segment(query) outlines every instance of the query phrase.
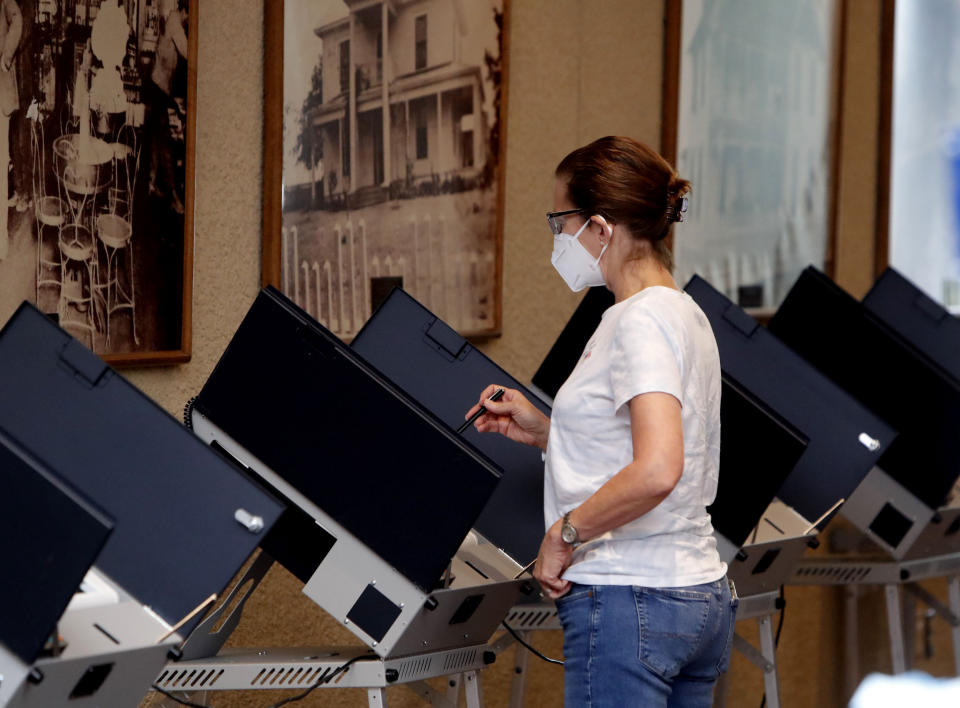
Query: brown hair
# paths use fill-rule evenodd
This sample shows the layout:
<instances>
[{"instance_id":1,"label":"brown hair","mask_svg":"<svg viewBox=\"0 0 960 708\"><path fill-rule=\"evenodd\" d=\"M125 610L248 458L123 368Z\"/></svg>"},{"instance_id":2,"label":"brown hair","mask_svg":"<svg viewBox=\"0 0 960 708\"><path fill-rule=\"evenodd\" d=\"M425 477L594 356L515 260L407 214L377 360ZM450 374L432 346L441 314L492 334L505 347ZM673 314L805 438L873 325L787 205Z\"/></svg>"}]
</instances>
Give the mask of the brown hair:
<instances>
[{"instance_id":1,"label":"brown hair","mask_svg":"<svg viewBox=\"0 0 960 708\"><path fill-rule=\"evenodd\" d=\"M654 254L665 268L672 270L673 262L672 253L664 241L673 222L681 219L682 200L690 190L690 182L679 177L667 161L647 145L628 137L607 136L570 152L556 168L556 176L567 180L568 195L573 205L592 215L597 214L611 222L624 224L635 238L648 241Z\"/></svg>"}]
</instances>

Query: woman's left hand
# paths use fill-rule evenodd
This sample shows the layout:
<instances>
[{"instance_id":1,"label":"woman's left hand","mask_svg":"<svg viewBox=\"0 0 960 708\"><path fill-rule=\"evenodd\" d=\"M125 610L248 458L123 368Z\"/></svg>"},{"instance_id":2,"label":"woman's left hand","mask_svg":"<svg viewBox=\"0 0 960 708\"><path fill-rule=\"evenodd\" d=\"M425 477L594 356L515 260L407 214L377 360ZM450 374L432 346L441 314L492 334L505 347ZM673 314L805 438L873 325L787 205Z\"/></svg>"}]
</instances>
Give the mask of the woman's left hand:
<instances>
[{"instance_id":1,"label":"woman's left hand","mask_svg":"<svg viewBox=\"0 0 960 708\"><path fill-rule=\"evenodd\" d=\"M561 539L561 523L559 519L547 532L541 544L533 575L552 599L556 599L569 592L571 582L560 578L570 563L574 549Z\"/></svg>"}]
</instances>

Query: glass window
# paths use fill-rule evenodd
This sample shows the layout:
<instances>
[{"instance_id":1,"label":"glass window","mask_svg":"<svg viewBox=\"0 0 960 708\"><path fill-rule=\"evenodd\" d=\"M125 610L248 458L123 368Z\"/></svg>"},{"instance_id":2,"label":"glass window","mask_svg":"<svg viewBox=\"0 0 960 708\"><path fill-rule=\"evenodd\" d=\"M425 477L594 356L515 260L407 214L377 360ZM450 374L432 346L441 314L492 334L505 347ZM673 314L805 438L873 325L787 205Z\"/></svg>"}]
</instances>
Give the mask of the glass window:
<instances>
[{"instance_id":1,"label":"glass window","mask_svg":"<svg viewBox=\"0 0 960 708\"><path fill-rule=\"evenodd\" d=\"M806 265L824 266L827 237L831 151L830 122L836 3L826 0L685 0L683 5L677 153L679 174L692 182L690 218L675 229L674 251L679 285L697 272L737 303L775 308Z\"/></svg>"},{"instance_id":2,"label":"glass window","mask_svg":"<svg viewBox=\"0 0 960 708\"><path fill-rule=\"evenodd\" d=\"M428 156L428 147L427 124L425 113L422 111L417 113L416 126L416 155L417 159L426 159Z\"/></svg>"},{"instance_id":3,"label":"glass window","mask_svg":"<svg viewBox=\"0 0 960 708\"><path fill-rule=\"evenodd\" d=\"M350 176L350 164L351 160L350 141L350 129L349 120L341 120L342 129L341 134L343 138L341 142L342 148L342 174L346 177Z\"/></svg>"},{"instance_id":4,"label":"glass window","mask_svg":"<svg viewBox=\"0 0 960 708\"><path fill-rule=\"evenodd\" d=\"M889 263L933 298L955 312L960 312L960 80L960 0L897 0L895 7L889 237Z\"/></svg>"},{"instance_id":5,"label":"glass window","mask_svg":"<svg viewBox=\"0 0 960 708\"><path fill-rule=\"evenodd\" d=\"M415 69L420 70L427 67L427 15L420 15L415 18Z\"/></svg>"},{"instance_id":6,"label":"glass window","mask_svg":"<svg viewBox=\"0 0 960 708\"><path fill-rule=\"evenodd\" d=\"M344 93L348 92L349 88L350 47L350 42L347 40L340 43L339 48L339 75L340 91Z\"/></svg>"}]
</instances>

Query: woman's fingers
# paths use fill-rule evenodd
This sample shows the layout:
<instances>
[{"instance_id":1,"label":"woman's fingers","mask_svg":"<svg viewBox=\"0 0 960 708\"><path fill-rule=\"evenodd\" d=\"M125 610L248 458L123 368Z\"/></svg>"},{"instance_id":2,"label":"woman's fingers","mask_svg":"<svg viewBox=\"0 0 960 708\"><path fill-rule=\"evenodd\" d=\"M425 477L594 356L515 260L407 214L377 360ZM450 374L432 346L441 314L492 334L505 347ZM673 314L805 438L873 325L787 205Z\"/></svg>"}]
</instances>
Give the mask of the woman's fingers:
<instances>
[{"instance_id":1,"label":"woman's fingers","mask_svg":"<svg viewBox=\"0 0 960 708\"><path fill-rule=\"evenodd\" d=\"M478 402L471 407L465 414L465 419L467 419L477 412L482 407L486 407L489 398L499 389L504 387L492 384L486 387L481 393Z\"/></svg>"}]
</instances>

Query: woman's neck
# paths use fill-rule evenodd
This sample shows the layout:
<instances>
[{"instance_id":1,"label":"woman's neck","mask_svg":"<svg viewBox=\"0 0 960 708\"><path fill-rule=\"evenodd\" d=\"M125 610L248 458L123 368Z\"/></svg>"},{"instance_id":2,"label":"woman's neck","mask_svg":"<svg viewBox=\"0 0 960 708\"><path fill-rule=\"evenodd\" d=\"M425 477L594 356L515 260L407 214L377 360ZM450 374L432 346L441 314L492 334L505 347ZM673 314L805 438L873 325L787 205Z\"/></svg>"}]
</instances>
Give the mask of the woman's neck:
<instances>
[{"instance_id":1,"label":"woman's neck","mask_svg":"<svg viewBox=\"0 0 960 708\"><path fill-rule=\"evenodd\" d=\"M612 282L608 281L608 286L615 296L615 302L620 302L649 287L658 286L679 289L669 271L655 257L643 257L638 259L630 259L623 262L619 272Z\"/></svg>"}]
</instances>

